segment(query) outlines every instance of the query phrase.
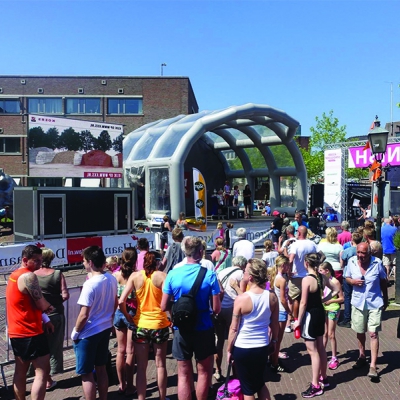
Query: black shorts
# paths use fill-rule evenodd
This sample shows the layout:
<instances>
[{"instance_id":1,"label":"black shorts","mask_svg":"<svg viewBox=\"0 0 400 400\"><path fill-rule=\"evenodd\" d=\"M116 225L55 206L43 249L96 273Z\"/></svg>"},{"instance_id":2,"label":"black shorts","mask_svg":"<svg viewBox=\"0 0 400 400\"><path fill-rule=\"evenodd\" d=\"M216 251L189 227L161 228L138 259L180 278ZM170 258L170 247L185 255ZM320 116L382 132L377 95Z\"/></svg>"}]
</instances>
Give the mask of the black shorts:
<instances>
[{"instance_id":1,"label":"black shorts","mask_svg":"<svg viewBox=\"0 0 400 400\"><path fill-rule=\"evenodd\" d=\"M172 350L172 354L175 359L179 361L191 360L194 352L196 361L201 361L216 353L214 328L203 331L196 331L185 334L181 334L178 329L175 331L174 336Z\"/></svg>"},{"instance_id":2,"label":"black shorts","mask_svg":"<svg viewBox=\"0 0 400 400\"><path fill-rule=\"evenodd\" d=\"M24 361L30 361L49 354L49 348L47 339L45 333L43 333L36 336L20 338L11 338L10 340L13 350L15 357L20 357Z\"/></svg>"},{"instance_id":3,"label":"black shorts","mask_svg":"<svg viewBox=\"0 0 400 400\"><path fill-rule=\"evenodd\" d=\"M245 396L252 396L260 390L265 385L265 372L268 360L268 346L256 348L241 348L234 346L232 354L237 374L240 381L242 391Z\"/></svg>"}]
</instances>

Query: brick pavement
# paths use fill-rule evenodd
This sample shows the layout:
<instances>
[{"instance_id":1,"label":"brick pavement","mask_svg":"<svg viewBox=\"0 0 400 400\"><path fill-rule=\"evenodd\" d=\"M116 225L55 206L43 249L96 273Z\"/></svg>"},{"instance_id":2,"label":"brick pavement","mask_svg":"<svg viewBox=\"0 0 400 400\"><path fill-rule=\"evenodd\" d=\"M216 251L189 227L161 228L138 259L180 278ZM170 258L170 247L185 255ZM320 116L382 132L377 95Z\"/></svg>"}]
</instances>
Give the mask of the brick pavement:
<instances>
[{"instance_id":1,"label":"brick pavement","mask_svg":"<svg viewBox=\"0 0 400 400\"><path fill-rule=\"evenodd\" d=\"M351 329L337 327L337 335L340 365L337 370L327 372L330 378L331 388L325 392L322 398L326 399L367 400L400 399L399 371L400 363L400 341L396 338L397 322L400 316L400 307L392 306L384 313L383 330L380 335L380 352L378 361L380 378L378 382L373 382L366 375L369 370L355 371L351 367L358 355L355 335ZM287 351L290 357L284 364L289 368L290 373L273 374L268 372L266 381L273 399L280 400L286 399L291 400L301 398L300 392L304 390L311 378L310 358L307 354L303 340L295 340L293 334L285 333L282 348ZM58 384L54 391L46 393L46 400L58 400L62 399L77 400L83 395L79 378L74 371L74 360L69 350L69 358L65 361L66 372L56 377ZM177 400L177 365L171 355L170 346L167 357L168 383L168 397L172 400ZM154 359L150 359L148 370L148 387L147 398L152 399L159 398L156 383L156 372ZM118 386L114 385L110 386L108 399L113 400L122 398L117 393ZM14 399L10 390L7 394L3 387L0 391L2 400ZM114 338L110 345L113 355L113 365L115 362ZM8 372L8 383L12 380L11 368ZM216 388L220 385L213 381L213 387ZM394 291L391 287L391 298ZM330 347L328 343L328 356ZM28 389L32 386L28 383ZM210 398L216 397L210 394ZM27 399L31 399L28 394ZM368 339L367 348L369 349Z\"/></svg>"},{"instance_id":2,"label":"brick pavement","mask_svg":"<svg viewBox=\"0 0 400 400\"><path fill-rule=\"evenodd\" d=\"M386 400L400 398L400 340L396 338L397 328L397 322L400 316L400 307L393 305L384 314L383 329L380 335L380 349L378 364L380 377L379 381L374 382L366 376L369 370L355 371L351 367L358 357L357 344L355 334L351 329L337 327L337 334L340 365L337 370L327 372L330 379L331 388L320 398L332 400L344 399L349 400ZM311 371L310 360L303 341L294 339L294 335L286 333L283 340L282 349L288 352L290 358L284 361L290 373L273 374L268 371L266 382L274 400L292 400L301 398L301 391L305 390L311 378ZM53 391L46 394L46 400L79 400L83 395L80 378L74 373L74 359L72 350L66 350L65 355L65 372L55 377L58 382L57 386ZM177 400L177 367L176 362L171 355L171 340L167 357L168 387L167 395L172 400ZM148 389L146 399L157 399L156 371L154 359L150 359L148 369ZM108 399L113 400L125 398L117 393L118 389L115 372L115 339L111 339L110 345L113 356L114 384L110 385ZM0 392L0 398L6 400L13 399L12 389L6 392L2 386ZM6 368L7 380L10 386L12 379L13 365ZM80 283L82 275L77 274L71 278L69 286L75 282ZM389 296L393 301L394 295L394 287L389 288ZM214 390L221 385L212 380ZM210 393L210 399L215 398L215 394ZM328 357L330 353L330 345L328 344ZM369 342L367 338L367 349L369 348ZM27 390L32 386L29 382ZM28 394L27 400L32 400ZM226 366L224 358L224 371ZM370 352L367 350L367 358Z\"/></svg>"}]
</instances>

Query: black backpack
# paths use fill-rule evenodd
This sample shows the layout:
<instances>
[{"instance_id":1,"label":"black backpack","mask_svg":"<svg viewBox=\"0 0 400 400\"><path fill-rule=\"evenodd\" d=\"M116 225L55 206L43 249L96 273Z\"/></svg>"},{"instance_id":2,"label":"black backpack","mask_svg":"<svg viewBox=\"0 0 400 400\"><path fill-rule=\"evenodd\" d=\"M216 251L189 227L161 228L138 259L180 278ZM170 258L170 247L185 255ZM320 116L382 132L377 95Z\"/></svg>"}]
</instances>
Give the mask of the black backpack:
<instances>
[{"instance_id":1,"label":"black backpack","mask_svg":"<svg viewBox=\"0 0 400 400\"><path fill-rule=\"evenodd\" d=\"M177 327L181 331L186 332L190 332L195 330L196 325L198 312L196 302L196 296L199 289L206 274L207 269L201 266L195 281L189 293L181 295L181 297L173 304L171 313L173 325Z\"/></svg>"}]
</instances>

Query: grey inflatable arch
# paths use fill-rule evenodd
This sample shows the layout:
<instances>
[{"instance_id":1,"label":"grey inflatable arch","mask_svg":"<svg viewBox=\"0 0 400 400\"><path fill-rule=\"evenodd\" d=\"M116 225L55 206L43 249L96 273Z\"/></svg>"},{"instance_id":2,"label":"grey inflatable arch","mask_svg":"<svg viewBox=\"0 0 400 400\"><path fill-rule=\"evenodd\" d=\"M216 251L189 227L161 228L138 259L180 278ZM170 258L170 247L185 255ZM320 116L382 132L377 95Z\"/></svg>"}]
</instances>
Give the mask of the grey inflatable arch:
<instances>
[{"instance_id":1,"label":"grey inflatable arch","mask_svg":"<svg viewBox=\"0 0 400 400\"><path fill-rule=\"evenodd\" d=\"M196 114L182 115L169 119L152 122L128 134L123 143L125 186L136 187L145 176L146 200L146 215L149 219L154 214L160 214L170 211L172 219L178 219L179 213L185 210L184 175L184 166L191 149L197 141L201 140L216 153L225 174L221 179L245 178L254 194L254 178L268 176L270 180L270 196L271 208L283 210L293 213L295 209L307 209L307 172L299 149L294 138L299 123L283 111L264 105L248 104L240 106L232 106L225 109L213 111L204 111ZM292 207L281 208L281 176L297 177L297 203ZM279 167L269 146L285 145L294 161L294 167ZM168 198L168 208L156 209L152 206L152 194L157 186L161 184L160 179L168 182L168 187L165 191ZM244 148L257 147L265 160L266 168L258 169L252 167L250 160ZM231 149L241 161L244 170L232 170L222 152ZM258 126L267 127L275 135L263 136L254 128ZM158 181L150 178L152 171L164 171ZM209 132L219 136L220 140L213 140ZM235 132L240 132L242 137L238 138Z\"/></svg>"}]
</instances>

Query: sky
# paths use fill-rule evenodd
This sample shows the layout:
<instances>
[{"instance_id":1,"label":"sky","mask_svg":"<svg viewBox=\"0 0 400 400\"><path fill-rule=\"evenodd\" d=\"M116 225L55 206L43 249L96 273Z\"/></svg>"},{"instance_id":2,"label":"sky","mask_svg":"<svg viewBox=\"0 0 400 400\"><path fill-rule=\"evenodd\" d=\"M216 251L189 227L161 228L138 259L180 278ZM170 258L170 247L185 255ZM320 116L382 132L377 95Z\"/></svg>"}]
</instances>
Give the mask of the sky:
<instances>
[{"instance_id":1,"label":"sky","mask_svg":"<svg viewBox=\"0 0 400 400\"><path fill-rule=\"evenodd\" d=\"M0 75L39 75L160 76L162 63L168 64L163 68L164 76L184 76L190 79L200 110L215 110L248 103L264 104L283 110L301 123L303 136L310 136L310 128L316 125L315 119L332 110L340 125L347 125L347 136L366 135L376 114L382 122L400 121L400 109L396 105L400 100L400 46L398 17L400 13L400 1L322 0L309 1L225 0L135 1L64 0L41 1L0 0L2 39L0 43Z\"/></svg>"}]
</instances>

